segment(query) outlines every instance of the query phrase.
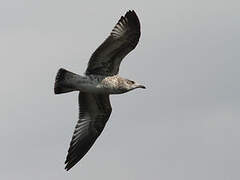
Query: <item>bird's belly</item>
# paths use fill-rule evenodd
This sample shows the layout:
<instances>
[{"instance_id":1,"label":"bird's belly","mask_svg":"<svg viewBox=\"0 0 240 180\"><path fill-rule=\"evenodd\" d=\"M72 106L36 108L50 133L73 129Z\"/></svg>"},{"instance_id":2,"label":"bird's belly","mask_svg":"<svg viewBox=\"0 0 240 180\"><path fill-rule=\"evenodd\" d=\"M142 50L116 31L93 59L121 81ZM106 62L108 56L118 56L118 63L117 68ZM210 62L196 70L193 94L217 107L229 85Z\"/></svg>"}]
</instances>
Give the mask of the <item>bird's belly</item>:
<instances>
[{"instance_id":1,"label":"bird's belly","mask_svg":"<svg viewBox=\"0 0 240 180\"><path fill-rule=\"evenodd\" d=\"M117 88L117 80L114 76L112 77L105 77L99 76L94 78L92 77L86 76L88 77L82 77L78 80L77 85L78 86L77 89L83 92L95 93L100 94L98 93L109 94L121 94L125 92L123 89L121 89Z\"/></svg>"},{"instance_id":2,"label":"bird's belly","mask_svg":"<svg viewBox=\"0 0 240 180\"><path fill-rule=\"evenodd\" d=\"M78 89L83 92L87 92L97 94L120 94L125 93L119 90L114 89L110 87L105 87L100 84L98 84L94 85L96 84L88 85L90 84L83 86L80 88Z\"/></svg>"},{"instance_id":3,"label":"bird's belly","mask_svg":"<svg viewBox=\"0 0 240 180\"><path fill-rule=\"evenodd\" d=\"M79 83L78 89L83 92L96 93L103 93L104 91L105 90L101 87L98 87L100 86L96 83L81 83L80 85Z\"/></svg>"}]
</instances>

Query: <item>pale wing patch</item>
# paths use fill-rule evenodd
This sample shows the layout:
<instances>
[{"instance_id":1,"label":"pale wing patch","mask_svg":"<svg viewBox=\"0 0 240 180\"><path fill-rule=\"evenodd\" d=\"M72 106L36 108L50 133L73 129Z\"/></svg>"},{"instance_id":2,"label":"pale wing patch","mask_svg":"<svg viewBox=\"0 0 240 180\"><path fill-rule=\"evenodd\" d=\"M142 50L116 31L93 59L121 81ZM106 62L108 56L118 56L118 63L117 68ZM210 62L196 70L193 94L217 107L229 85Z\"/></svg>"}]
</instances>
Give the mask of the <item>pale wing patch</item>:
<instances>
[{"instance_id":1,"label":"pale wing patch","mask_svg":"<svg viewBox=\"0 0 240 180\"><path fill-rule=\"evenodd\" d=\"M120 38L127 30L126 26L128 21L127 20L126 18L122 16L121 18L115 26L112 31L111 34L114 38Z\"/></svg>"}]
</instances>

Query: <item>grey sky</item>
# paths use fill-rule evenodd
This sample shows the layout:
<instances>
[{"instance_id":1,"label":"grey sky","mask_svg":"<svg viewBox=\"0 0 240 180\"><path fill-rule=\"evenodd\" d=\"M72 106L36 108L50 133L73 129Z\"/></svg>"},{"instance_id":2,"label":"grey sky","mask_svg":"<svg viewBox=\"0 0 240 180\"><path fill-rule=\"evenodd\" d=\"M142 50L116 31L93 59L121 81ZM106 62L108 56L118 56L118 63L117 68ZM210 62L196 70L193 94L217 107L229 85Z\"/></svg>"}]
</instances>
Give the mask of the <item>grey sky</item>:
<instances>
[{"instance_id":1,"label":"grey sky","mask_svg":"<svg viewBox=\"0 0 240 180\"><path fill-rule=\"evenodd\" d=\"M240 164L240 130L240 110L240 86L239 79L240 55L239 48L240 37L239 10L240 2L231 0L227 1L211 0L192 1L188 0L148 1L85 1L45 1L9 0L11 1L0 1L0 36L1 82L0 139L1 143L0 156L0 179L12 180L75 179L109 179L120 180L124 179L203 180L236 180L240 178L239 168ZM147 90L138 90L125 94L111 97L113 112L102 134L88 154L69 172L64 171L64 162L74 127L78 117L77 93L71 93L59 96L53 94L54 77L59 67L63 67L74 72L82 74L85 70L90 55L102 42L107 36L117 21L129 9L134 9L138 15L142 26L142 36L136 49L126 57L121 66L120 75L146 85Z\"/></svg>"}]
</instances>

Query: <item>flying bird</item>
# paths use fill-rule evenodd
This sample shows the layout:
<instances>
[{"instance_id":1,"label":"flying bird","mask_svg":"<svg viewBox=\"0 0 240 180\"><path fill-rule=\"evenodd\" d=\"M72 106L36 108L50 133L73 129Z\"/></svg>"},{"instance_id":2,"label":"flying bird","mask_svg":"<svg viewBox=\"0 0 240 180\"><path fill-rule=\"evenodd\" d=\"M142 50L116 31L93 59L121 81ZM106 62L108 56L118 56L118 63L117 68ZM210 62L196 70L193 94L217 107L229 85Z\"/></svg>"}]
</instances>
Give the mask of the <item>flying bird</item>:
<instances>
[{"instance_id":1,"label":"flying bird","mask_svg":"<svg viewBox=\"0 0 240 180\"><path fill-rule=\"evenodd\" d=\"M144 88L146 87L128 79L118 76L120 63L127 54L135 48L138 43L140 36L140 23L136 14L133 10L129 10L125 15L121 17L107 38L95 51L92 55L88 63L88 66L84 76L76 74L62 68L58 70L55 81L54 90L55 94L60 94L75 91L79 91L79 96L78 100L79 104L79 118L72 137L65 163L66 164L65 168L67 171L73 167L76 163L80 161L89 150L103 130L109 118L112 111L109 96L112 94L121 94L139 88Z\"/></svg>"}]
</instances>

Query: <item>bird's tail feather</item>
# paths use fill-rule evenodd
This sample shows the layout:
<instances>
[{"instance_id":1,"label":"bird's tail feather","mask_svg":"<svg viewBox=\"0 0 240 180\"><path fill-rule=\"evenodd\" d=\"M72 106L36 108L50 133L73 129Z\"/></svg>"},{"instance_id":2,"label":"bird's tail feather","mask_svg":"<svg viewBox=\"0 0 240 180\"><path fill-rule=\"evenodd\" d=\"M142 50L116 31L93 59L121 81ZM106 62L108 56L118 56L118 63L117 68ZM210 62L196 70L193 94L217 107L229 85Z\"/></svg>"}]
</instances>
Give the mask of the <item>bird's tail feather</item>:
<instances>
[{"instance_id":1,"label":"bird's tail feather","mask_svg":"<svg viewBox=\"0 0 240 180\"><path fill-rule=\"evenodd\" d=\"M74 85L76 81L76 78L77 80L79 75L78 75L66 70L62 68L58 70L55 81L54 89L54 93L57 94L65 93L70 92L76 90L77 90L75 86Z\"/></svg>"}]
</instances>

